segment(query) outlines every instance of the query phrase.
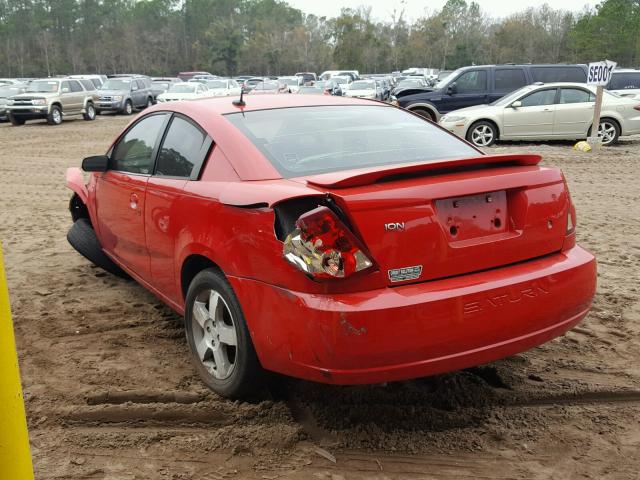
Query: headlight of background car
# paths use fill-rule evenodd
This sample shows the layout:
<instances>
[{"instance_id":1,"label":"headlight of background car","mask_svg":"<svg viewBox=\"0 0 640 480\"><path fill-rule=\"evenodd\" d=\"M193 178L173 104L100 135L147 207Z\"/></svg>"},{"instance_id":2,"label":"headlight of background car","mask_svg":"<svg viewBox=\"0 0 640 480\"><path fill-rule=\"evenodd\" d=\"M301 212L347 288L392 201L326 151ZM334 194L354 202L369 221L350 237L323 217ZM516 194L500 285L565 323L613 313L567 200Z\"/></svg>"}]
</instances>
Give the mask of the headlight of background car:
<instances>
[{"instance_id":1,"label":"headlight of background car","mask_svg":"<svg viewBox=\"0 0 640 480\"><path fill-rule=\"evenodd\" d=\"M7 99L6 101L6 105L12 105L16 102L15 101L11 99Z\"/></svg>"},{"instance_id":2,"label":"headlight of background car","mask_svg":"<svg viewBox=\"0 0 640 480\"><path fill-rule=\"evenodd\" d=\"M118 96L114 96L113 99L115 101L121 101L123 97L119 95Z\"/></svg>"},{"instance_id":3,"label":"headlight of background car","mask_svg":"<svg viewBox=\"0 0 640 480\"><path fill-rule=\"evenodd\" d=\"M446 116L442 118L443 123L444 122L461 122L466 121L466 117L460 116Z\"/></svg>"},{"instance_id":4,"label":"headlight of background car","mask_svg":"<svg viewBox=\"0 0 640 480\"><path fill-rule=\"evenodd\" d=\"M159 97L158 96L156 100L159 102L163 102L165 101L164 98Z\"/></svg>"},{"instance_id":5,"label":"headlight of background car","mask_svg":"<svg viewBox=\"0 0 640 480\"><path fill-rule=\"evenodd\" d=\"M46 100L44 99L33 99L32 102L33 105L46 105Z\"/></svg>"}]
</instances>

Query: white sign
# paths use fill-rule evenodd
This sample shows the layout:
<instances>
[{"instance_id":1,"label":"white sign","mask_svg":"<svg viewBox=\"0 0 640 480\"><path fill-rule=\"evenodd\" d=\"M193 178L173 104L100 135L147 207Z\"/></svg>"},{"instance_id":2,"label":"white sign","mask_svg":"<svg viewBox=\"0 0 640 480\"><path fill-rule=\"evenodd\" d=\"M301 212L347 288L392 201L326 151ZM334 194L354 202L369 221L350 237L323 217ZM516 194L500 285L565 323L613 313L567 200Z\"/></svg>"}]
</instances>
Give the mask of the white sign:
<instances>
[{"instance_id":1,"label":"white sign","mask_svg":"<svg viewBox=\"0 0 640 480\"><path fill-rule=\"evenodd\" d=\"M612 70L617 66L616 62L607 60L599 62L589 63L588 68L588 73L587 84L591 85L602 86L606 86L610 79Z\"/></svg>"}]
</instances>

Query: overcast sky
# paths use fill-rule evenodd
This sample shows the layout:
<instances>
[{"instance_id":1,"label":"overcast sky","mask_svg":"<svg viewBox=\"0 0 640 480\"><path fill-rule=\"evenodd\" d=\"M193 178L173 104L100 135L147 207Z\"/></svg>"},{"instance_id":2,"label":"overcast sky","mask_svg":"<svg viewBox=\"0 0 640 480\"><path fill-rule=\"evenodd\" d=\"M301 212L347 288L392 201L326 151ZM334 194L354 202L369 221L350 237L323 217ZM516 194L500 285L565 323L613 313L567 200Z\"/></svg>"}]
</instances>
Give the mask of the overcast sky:
<instances>
[{"instance_id":1,"label":"overcast sky","mask_svg":"<svg viewBox=\"0 0 640 480\"><path fill-rule=\"evenodd\" d=\"M312 13L319 16L335 17L339 15L341 8L346 7L354 8L360 5L372 6L372 15L379 19L387 19L394 9L399 11L404 9L406 18L411 21L423 15L427 7L429 12L443 7L447 0L375 0L361 1L357 0L347 2L343 0L286 0L289 4L307 13ZM537 0L477 0L481 7L482 11L493 17L502 17L525 9L530 6L538 6L548 3L554 8L560 8L573 11L580 11L586 6L595 6L600 1L576 0L564 0L560 2Z\"/></svg>"}]
</instances>

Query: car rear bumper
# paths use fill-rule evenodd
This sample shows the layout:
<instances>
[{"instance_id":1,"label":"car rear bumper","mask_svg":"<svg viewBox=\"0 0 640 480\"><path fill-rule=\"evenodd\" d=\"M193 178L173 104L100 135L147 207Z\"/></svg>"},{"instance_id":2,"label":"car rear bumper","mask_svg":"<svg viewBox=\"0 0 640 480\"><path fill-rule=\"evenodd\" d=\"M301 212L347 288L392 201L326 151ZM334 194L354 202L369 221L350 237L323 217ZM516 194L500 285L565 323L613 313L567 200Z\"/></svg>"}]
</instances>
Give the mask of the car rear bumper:
<instances>
[{"instance_id":1,"label":"car rear bumper","mask_svg":"<svg viewBox=\"0 0 640 480\"><path fill-rule=\"evenodd\" d=\"M377 383L428 376L493 361L532 348L566 332L581 320L590 308L596 285L596 263L593 255L577 246L565 252L502 268L430 282L347 294L321 295L291 291L250 279L230 277L230 281L239 298L261 363L266 369L297 377L326 383L343 384Z\"/></svg>"}]
</instances>

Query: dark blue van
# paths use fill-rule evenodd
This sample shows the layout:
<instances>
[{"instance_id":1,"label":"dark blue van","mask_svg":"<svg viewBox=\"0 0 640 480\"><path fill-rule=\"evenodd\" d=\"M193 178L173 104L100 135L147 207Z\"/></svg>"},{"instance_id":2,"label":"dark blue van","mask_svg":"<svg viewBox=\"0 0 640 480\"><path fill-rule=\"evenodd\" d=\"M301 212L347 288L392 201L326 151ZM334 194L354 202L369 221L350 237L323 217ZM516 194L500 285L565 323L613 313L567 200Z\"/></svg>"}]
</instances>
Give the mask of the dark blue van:
<instances>
[{"instance_id":1,"label":"dark blue van","mask_svg":"<svg viewBox=\"0 0 640 480\"><path fill-rule=\"evenodd\" d=\"M488 104L519 88L538 82L546 83L557 82L575 82L586 83L587 77L587 65L583 64L569 65L565 64L517 65L506 64L502 65L469 66L458 69L443 79L432 88L402 90L396 97L397 105L437 122L441 116L454 110L477 105Z\"/></svg>"}]
</instances>

